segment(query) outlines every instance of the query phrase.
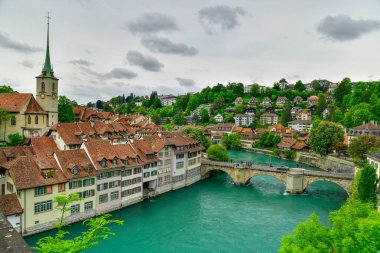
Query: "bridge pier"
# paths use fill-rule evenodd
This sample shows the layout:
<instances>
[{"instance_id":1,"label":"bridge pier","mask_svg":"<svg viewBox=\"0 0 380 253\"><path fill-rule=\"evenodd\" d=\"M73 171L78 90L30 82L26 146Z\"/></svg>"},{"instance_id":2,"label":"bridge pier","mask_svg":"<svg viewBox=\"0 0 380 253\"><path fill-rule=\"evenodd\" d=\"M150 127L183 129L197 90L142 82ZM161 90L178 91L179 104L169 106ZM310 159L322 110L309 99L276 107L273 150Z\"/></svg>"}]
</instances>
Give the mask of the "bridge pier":
<instances>
[{"instance_id":1,"label":"bridge pier","mask_svg":"<svg viewBox=\"0 0 380 253\"><path fill-rule=\"evenodd\" d=\"M295 194L301 194L304 192L303 175L303 170L292 169L291 171L287 172L286 188L286 192L288 193Z\"/></svg>"}]
</instances>

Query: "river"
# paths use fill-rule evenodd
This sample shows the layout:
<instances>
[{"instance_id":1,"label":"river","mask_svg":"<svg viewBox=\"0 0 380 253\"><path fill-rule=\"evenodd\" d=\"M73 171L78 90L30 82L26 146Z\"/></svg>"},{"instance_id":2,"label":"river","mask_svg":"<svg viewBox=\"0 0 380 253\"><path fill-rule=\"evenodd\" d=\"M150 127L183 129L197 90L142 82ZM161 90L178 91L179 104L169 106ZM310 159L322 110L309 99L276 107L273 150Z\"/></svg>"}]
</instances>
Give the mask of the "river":
<instances>
[{"instance_id":1,"label":"river","mask_svg":"<svg viewBox=\"0 0 380 253\"><path fill-rule=\"evenodd\" d=\"M198 252L216 253L227 252L259 252L268 253L277 252L282 236L291 232L299 222L305 220L313 211L320 216L323 223L327 224L328 213L339 208L344 202L347 196L344 190L332 183L324 182L319 182L312 184L304 195L284 195L285 186L279 180L266 176L259 176L252 179L250 186L238 187L232 185L227 175L223 173L213 173L212 177L185 188L164 194L153 199L113 212L113 218L125 220L124 226L112 226L112 230L117 234L84 252L131 252L135 253ZM295 163L253 153L234 151L229 153L233 160L250 160L265 164L270 160L275 167L281 165L295 167ZM25 238L31 246L41 237L54 234L52 230ZM83 228L81 223L71 225L68 229L72 236L79 235Z\"/></svg>"}]
</instances>

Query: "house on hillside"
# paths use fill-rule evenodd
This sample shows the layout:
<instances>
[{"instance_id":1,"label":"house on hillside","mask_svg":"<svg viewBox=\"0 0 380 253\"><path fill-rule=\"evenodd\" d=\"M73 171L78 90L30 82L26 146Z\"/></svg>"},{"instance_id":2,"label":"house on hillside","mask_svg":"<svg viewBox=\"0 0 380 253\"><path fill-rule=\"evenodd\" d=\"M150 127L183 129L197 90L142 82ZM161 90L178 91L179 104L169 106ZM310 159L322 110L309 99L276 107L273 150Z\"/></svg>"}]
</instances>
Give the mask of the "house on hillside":
<instances>
[{"instance_id":1,"label":"house on hillside","mask_svg":"<svg viewBox=\"0 0 380 253\"><path fill-rule=\"evenodd\" d=\"M269 97L265 97L265 99L264 97L261 103L263 106L270 106L272 101L271 100Z\"/></svg>"},{"instance_id":2,"label":"house on hillside","mask_svg":"<svg viewBox=\"0 0 380 253\"><path fill-rule=\"evenodd\" d=\"M378 126L378 124L374 122L370 122L372 123L367 123L351 128L348 132L348 144L350 143L352 139L357 137L361 135L367 134L371 134L376 136L380 136L380 126Z\"/></svg>"},{"instance_id":3,"label":"house on hillside","mask_svg":"<svg viewBox=\"0 0 380 253\"><path fill-rule=\"evenodd\" d=\"M254 117L253 115L243 114L238 114L234 116L235 124L237 126L248 126L253 123Z\"/></svg>"},{"instance_id":4,"label":"house on hillside","mask_svg":"<svg viewBox=\"0 0 380 253\"><path fill-rule=\"evenodd\" d=\"M270 125L277 124L278 122L278 115L273 113L265 113L260 116L260 120L261 124L266 125Z\"/></svg>"},{"instance_id":5,"label":"house on hillside","mask_svg":"<svg viewBox=\"0 0 380 253\"><path fill-rule=\"evenodd\" d=\"M287 101L288 99L285 97L278 97L276 101L276 105L279 107L283 107Z\"/></svg>"},{"instance_id":6,"label":"house on hillside","mask_svg":"<svg viewBox=\"0 0 380 253\"><path fill-rule=\"evenodd\" d=\"M216 122L223 122L223 116L221 114L217 114L214 118Z\"/></svg>"},{"instance_id":7,"label":"house on hillside","mask_svg":"<svg viewBox=\"0 0 380 253\"><path fill-rule=\"evenodd\" d=\"M238 97L233 101L235 102L233 102L235 106L238 105L239 105L243 104L243 100L242 97Z\"/></svg>"},{"instance_id":8,"label":"house on hillside","mask_svg":"<svg viewBox=\"0 0 380 253\"><path fill-rule=\"evenodd\" d=\"M319 97L315 96L311 96L307 98L307 101L310 106L312 105L316 105L318 103L319 99Z\"/></svg>"},{"instance_id":9,"label":"house on hillside","mask_svg":"<svg viewBox=\"0 0 380 253\"><path fill-rule=\"evenodd\" d=\"M293 100L293 101L295 104L299 104L299 103L303 102L303 98L300 96L296 96Z\"/></svg>"}]
</instances>

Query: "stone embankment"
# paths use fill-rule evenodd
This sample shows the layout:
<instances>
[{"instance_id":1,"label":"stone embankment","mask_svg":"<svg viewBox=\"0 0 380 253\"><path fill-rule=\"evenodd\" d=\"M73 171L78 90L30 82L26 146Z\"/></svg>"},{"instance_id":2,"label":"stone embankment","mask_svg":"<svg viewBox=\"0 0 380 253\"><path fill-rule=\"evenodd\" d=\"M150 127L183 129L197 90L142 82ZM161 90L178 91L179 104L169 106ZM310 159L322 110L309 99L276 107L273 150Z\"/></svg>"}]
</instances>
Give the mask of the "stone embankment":
<instances>
[{"instance_id":1,"label":"stone embankment","mask_svg":"<svg viewBox=\"0 0 380 253\"><path fill-rule=\"evenodd\" d=\"M327 171L331 171L337 173L347 173L354 174L355 168L355 164L350 160L345 159L333 156L320 156L316 154L312 153L304 152L297 152L297 155L295 161L298 162L307 164L316 167L320 168Z\"/></svg>"}]
</instances>

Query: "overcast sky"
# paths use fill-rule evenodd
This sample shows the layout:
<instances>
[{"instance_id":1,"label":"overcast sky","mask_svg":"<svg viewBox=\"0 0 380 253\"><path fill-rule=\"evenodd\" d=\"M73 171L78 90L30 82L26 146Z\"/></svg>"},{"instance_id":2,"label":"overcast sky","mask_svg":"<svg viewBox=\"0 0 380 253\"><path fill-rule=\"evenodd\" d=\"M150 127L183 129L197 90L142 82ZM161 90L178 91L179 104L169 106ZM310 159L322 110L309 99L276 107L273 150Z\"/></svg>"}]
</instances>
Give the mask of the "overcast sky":
<instances>
[{"instance_id":1,"label":"overcast sky","mask_svg":"<svg viewBox=\"0 0 380 253\"><path fill-rule=\"evenodd\" d=\"M380 80L380 0L357 1L343 0L268 0L225 1L197 0L106 1L88 0L34 1L0 0L0 84L10 85L20 92L35 92L35 77L42 69L46 44L46 13L51 12L50 46L51 58L56 75L60 78L59 93L82 103L99 99L108 99L115 95L134 93L138 95L150 94L151 90L157 90L159 94L182 94L188 91L198 91L204 87L218 83L241 82L248 84L255 82L269 86L284 76L290 83L300 79L307 83L316 78L324 78L337 82L347 75L354 80Z\"/></svg>"}]
</instances>

